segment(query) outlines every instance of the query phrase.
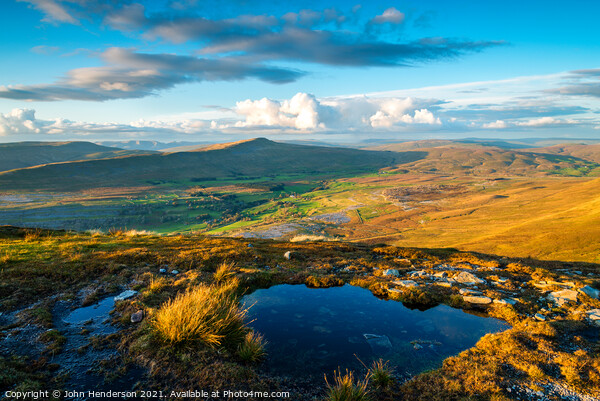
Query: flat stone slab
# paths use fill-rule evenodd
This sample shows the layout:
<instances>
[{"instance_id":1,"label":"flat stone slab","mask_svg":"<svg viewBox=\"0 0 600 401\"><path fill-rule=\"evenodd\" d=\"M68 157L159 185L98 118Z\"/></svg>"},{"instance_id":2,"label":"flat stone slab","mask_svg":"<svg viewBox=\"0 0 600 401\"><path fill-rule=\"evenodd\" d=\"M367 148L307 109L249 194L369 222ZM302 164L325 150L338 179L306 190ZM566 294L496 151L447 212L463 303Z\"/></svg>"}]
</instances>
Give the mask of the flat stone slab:
<instances>
[{"instance_id":1,"label":"flat stone slab","mask_svg":"<svg viewBox=\"0 0 600 401\"><path fill-rule=\"evenodd\" d=\"M392 282L397 285L399 285L405 287L418 287L419 285L418 283L412 280L396 280Z\"/></svg>"},{"instance_id":2,"label":"flat stone slab","mask_svg":"<svg viewBox=\"0 0 600 401\"><path fill-rule=\"evenodd\" d=\"M367 333L362 335L369 345L374 354L384 354L388 352L392 349L392 345L388 337L385 335L371 334Z\"/></svg>"},{"instance_id":3,"label":"flat stone slab","mask_svg":"<svg viewBox=\"0 0 600 401\"><path fill-rule=\"evenodd\" d=\"M499 304L511 305L515 305L518 301L514 299L510 298L505 298L503 299L494 299L493 302Z\"/></svg>"},{"instance_id":4,"label":"flat stone slab","mask_svg":"<svg viewBox=\"0 0 600 401\"><path fill-rule=\"evenodd\" d=\"M463 300L466 302L474 304L479 304L484 305L492 303L492 299L488 297L484 296L469 296L465 295L464 297L463 295Z\"/></svg>"},{"instance_id":5,"label":"flat stone slab","mask_svg":"<svg viewBox=\"0 0 600 401\"><path fill-rule=\"evenodd\" d=\"M463 288L464 289L460 289L459 292L462 295L468 295L477 296L482 295L482 292Z\"/></svg>"},{"instance_id":6,"label":"flat stone slab","mask_svg":"<svg viewBox=\"0 0 600 401\"><path fill-rule=\"evenodd\" d=\"M600 297L600 290L598 290L586 285L583 288L579 289L579 292L584 294L594 299L599 299Z\"/></svg>"},{"instance_id":7,"label":"flat stone slab","mask_svg":"<svg viewBox=\"0 0 600 401\"><path fill-rule=\"evenodd\" d=\"M543 315L539 313L536 313L534 316L536 320L541 321L545 321L546 319L547 318Z\"/></svg>"},{"instance_id":8,"label":"flat stone slab","mask_svg":"<svg viewBox=\"0 0 600 401\"><path fill-rule=\"evenodd\" d=\"M481 279L474 275L474 274L466 272L462 272L453 277L455 281L460 283L467 284L480 284L485 282Z\"/></svg>"},{"instance_id":9,"label":"flat stone slab","mask_svg":"<svg viewBox=\"0 0 600 401\"><path fill-rule=\"evenodd\" d=\"M114 297L114 301L120 301L131 298L131 297L135 296L138 292L134 290L127 290Z\"/></svg>"},{"instance_id":10,"label":"flat stone slab","mask_svg":"<svg viewBox=\"0 0 600 401\"><path fill-rule=\"evenodd\" d=\"M586 313L591 320L600 322L600 309L593 309L586 312Z\"/></svg>"},{"instance_id":11,"label":"flat stone slab","mask_svg":"<svg viewBox=\"0 0 600 401\"><path fill-rule=\"evenodd\" d=\"M570 302L577 303L577 298L578 294L577 291L571 290L563 290L559 291L551 292L547 297L548 300L553 302L560 306Z\"/></svg>"},{"instance_id":12,"label":"flat stone slab","mask_svg":"<svg viewBox=\"0 0 600 401\"><path fill-rule=\"evenodd\" d=\"M399 271L395 269L387 269L383 271L383 275L386 276L391 276L398 277L399 275Z\"/></svg>"}]
</instances>

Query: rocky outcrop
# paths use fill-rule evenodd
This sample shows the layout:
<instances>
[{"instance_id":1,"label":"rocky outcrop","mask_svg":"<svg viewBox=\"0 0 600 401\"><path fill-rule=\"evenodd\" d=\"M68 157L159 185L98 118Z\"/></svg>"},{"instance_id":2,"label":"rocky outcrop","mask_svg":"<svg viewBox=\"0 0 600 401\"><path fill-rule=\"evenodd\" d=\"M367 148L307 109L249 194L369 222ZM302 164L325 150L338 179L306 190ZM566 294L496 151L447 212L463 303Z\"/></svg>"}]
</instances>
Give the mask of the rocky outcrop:
<instances>
[{"instance_id":1,"label":"rocky outcrop","mask_svg":"<svg viewBox=\"0 0 600 401\"><path fill-rule=\"evenodd\" d=\"M481 284L485 282L485 281L479 278L473 274L468 272L460 272L460 273L455 276L454 275L454 280L459 283L471 285L472 284Z\"/></svg>"},{"instance_id":2,"label":"rocky outcrop","mask_svg":"<svg viewBox=\"0 0 600 401\"><path fill-rule=\"evenodd\" d=\"M560 291L551 292L547 297L548 300L555 303L560 306L562 306L568 303L577 303L577 298L578 294L577 291L571 290L562 290Z\"/></svg>"},{"instance_id":3,"label":"rocky outcrop","mask_svg":"<svg viewBox=\"0 0 600 401\"><path fill-rule=\"evenodd\" d=\"M474 304L485 305L492 303L492 299L488 297L484 296L469 296L465 295L464 297L463 295L463 300L468 303Z\"/></svg>"}]
</instances>

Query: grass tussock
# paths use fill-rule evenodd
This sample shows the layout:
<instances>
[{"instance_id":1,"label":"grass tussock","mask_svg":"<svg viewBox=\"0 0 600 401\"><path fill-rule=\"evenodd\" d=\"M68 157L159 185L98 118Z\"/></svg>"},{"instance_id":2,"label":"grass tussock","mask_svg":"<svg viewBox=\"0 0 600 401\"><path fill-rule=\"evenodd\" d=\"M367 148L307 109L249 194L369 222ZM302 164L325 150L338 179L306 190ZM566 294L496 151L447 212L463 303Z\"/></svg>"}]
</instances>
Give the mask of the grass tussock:
<instances>
[{"instance_id":1,"label":"grass tussock","mask_svg":"<svg viewBox=\"0 0 600 401\"><path fill-rule=\"evenodd\" d=\"M216 283L222 283L233 277L235 274L235 263L229 262L222 262L217 268L214 274L213 278Z\"/></svg>"},{"instance_id":2,"label":"grass tussock","mask_svg":"<svg viewBox=\"0 0 600 401\"><path fill-rule=\"evenodd\" d=\"M353 372L346 370L346 373L342 375L341 371L335 371L333 377L334 381L330 384L325 375L327 391L326 401L370 401L371 399L368 389L368 377L363 380L355 379Z\"/></svg>"},{"instance_id":3,"label":"grass tussock","mask_svg":"<svg viewBox=\"0 0 600 401\"><path fill-rule=\"evenodd\" d=\"M202 284L181 293L160 307L156 313L153 324L156 331L165 341L175 344L190 343L200 343L214 348L229 344L237 344L243 339L248 330L244 322L247 310L240 306L235 292L238 282L233 280L223 285L208 285Z\"/></svg>"},{"instance_id":4,"label":"grass tussock","mask_svg":"<svg viewBox=\"0 0 600 401\"><path fill-rule=\"evenodd\" d=\"M266 342L261 334L252 331L247 333L245 337L243 342L238 346L237 353L238 357L245 363L255 363L259 361L265 357L266 353L265 348Z\"/></svg>"},{"instance_id":5,"label":"grass tussock","mask_svg":"<svg viewBox=\"0 0 600 401\"><path fill-rule=\"evenodd\" d=\"M389 362L387 361L384 362L382 358L373 362L368 372L368 376L371 382L375 387L384 389L390 386L394 380L394 372L393 368L389 366Z\"/></svg>"}]
</instances>

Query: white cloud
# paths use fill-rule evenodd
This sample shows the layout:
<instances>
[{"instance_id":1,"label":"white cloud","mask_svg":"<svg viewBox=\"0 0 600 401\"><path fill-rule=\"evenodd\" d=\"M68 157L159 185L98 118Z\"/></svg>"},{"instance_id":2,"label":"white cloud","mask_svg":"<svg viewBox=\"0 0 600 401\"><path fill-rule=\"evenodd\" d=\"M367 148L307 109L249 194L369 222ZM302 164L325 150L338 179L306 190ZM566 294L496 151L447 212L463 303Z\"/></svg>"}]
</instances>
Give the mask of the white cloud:
<instances>
[{"instance_id":1,"label":"white cloud","mask_svg":"<svg viewBox=\"0 0 600 401\"><path fill-rule=\"evenodd\" d=\"M10 113L4 114L0 113L0 136L4 136L24 134L37 134L41 132L41 130L35 117L35 110L27 109L13 109Z\"/></svg>"},{"instance_id":2,"label":"white cloud","mask_svg":"<svg viewBox=\"0 0 600 401\"><path fill-rule=\"evenodd\" d=\"M564 120L558 119L551 117L540 117L542 118L533 119L525 121L520 121L515 123L516 125L526 127L542 127L572 124L576 124L577 122L573 120Z\"/></svg>"},{"instance_id":3,"label":"white cloud","mask_svg":"<svg viewBox=\"0 0 600 401\"><path fill-rule=\"evenodd\" d=\"M496 120L495 122L491 122L489 123L483 124L483 128L492 129L504 129L508 127L507 123L505 121L501 120Z\"/></svg>"},{"instance_id":4,"label":"white cloud","mask_svg":"<svg viewBox=\"0 0 600 401\"><path fill-rule=\"evenodd\" d=\"M395 8L393 7L387 9L380 15L378 15L371 20L372 23L377 24L389 23L394 24L399 24L403 22L405 17L404 13L401 12Z\"/></svg>"}]
</instances>

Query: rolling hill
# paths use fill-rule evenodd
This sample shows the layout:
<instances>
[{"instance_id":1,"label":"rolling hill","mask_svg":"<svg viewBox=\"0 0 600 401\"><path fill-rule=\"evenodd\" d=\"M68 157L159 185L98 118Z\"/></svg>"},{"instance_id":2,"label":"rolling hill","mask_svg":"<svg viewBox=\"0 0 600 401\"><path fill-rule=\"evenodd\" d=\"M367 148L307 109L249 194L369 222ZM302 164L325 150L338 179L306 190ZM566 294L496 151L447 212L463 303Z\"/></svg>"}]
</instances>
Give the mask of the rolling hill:
<instances>
[{"instance_id":1,"label":"rolling hill","mask_svg":"<svg viewBox=\"0 0 600 401\"><path fill-rule=\"evenodd\" d=\"M466 144L457 142L437 141L426 141L426 144L412 143L403 143L376 148L382 150L427 153L427 157L421 157L413 162L400 166L404 170L416 173L425 173L484 176L491 175L516 176L536 176L554 174L579 176L584 175L596 175L600 170L600 166L592 159L584 159L583 156L587 156L587 151L581 149L579 158L575 152L571 154L547 151L547 148L541 149L517 150L486 146L479 144ZM440 146L422 147L418 145L438 145Z\"/></svg>"},{"instance_id":2,"label":"rolling hill","mask_svg":"<svg viewBox=\"0 0 600 401\"><path fill-rule=\"evenodd\" d=\"M336 176L376 171L399 163L412 162L425 155L418 152L408 152L404 153L390 152L366 151L353 149L310 146L278 143L262 138L211 146L188 152L137 155L107 159L59 163L15 170L0 173L0 186L5 189L50 190L64 191L103 187L135 186L146 185L155 183L191 180L195 182L209 181L224 177L262 177L274 175L296 174Z\"/></svg>"},{"instance_id":3,"label":"rolling hill","mask_svg":"<svg viewBox=\"0 0 600 401\"><path fill-rule=\"evenodd\" d=\"M143 154L148 154L155 153L150 151L128 150L118 149L111 147L102 146L88 142L20 142L12 143L0 144L0 171L10 170L35 166L52 163L72 161L100 159Z\"/></svg>"}]
</instances>

